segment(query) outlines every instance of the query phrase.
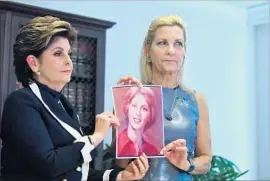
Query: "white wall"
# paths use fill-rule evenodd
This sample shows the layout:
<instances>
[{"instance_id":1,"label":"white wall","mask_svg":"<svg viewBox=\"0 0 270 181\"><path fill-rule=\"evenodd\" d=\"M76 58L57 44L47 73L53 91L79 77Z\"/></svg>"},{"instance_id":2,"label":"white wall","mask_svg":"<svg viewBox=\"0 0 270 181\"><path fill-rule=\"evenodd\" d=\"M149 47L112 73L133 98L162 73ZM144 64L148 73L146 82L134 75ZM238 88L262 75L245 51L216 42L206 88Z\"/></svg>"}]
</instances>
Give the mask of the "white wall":
<instances>
[{"instance_id":1,"label":"white wall","mask_svg":"<svg viewBox=\"0 0 270 181\"><path fill-rule=\"evenodd\" d=\"M270 133L269 101L269 88L270 83L269 80L270 72L269 53L269 4L268 4L248 9L248 17L249 35L248 40L249 52L249 61L250 65L248 70L253 77L253 78L249 83L249 95L254 95L256 96L252 99L253 96L249 99L249 109L254 113L249 115L255 120L250 123L250 132L249 139L253 148L249 147L252 151L249 153L253 156L249 159L257 162L257 167L251 170L251 174L256 175L256 180L270 180L270 136L269 131Z\"/></svg>"},{"instance_id":2,"label":"white wall","mask_svg":"<svg viewBox=\"0 0 270 181\"><path fill-rule=\"evenodd\" d=\"M256 69L257 74L256 77L256 85L257 89L256 93L257 101L257 121L256 119L257 125L257 137L258 153L257 151L258 159L258 173L259 179L270 180L270 141L270 137L269 130L270 132L269 105L269 91L270 93L269 86L269 71L270 67L269 60L269 24L265 24L259 25L255 27L255 35L256 39L255 46L256 53L255 55L257 64Z\"/></svg>"},{"instance_id":3,"label":"white wall","mask_svg":"<svg viewBox=\"0 0 270 181\"><path fill-rule=\"evenodd\" d=\"M240 179L256 180L256 168L257 164L256 153L256 140L250 141L255 136L254 125L256 104L254 91L250 89L254 86L255 76L254 68L252 59L248 57L249 45L248 39L247 12L243 9L237 8L232 6L215 2L206 1L200 2L168 1L164 2L160 1L85 1L25 1L22 3L79 14L91 17L113 21L117 23L113 28L108 30L107 35L106 53L105 110L111 111L113 106L110 87L114 85L120 77L129 74L139 77L139 59L142 43L149 24L152 19L160 15L169 14L175 14L179 15L187 22L188 28L188 58L185 73L185 78L187 85L201 92L206 96L209 108L212 139L212 146L213 154L223 156L233 161L243 170L248 169L252 171ZM110 137L108 137L106 142L110 141Z\"/></svg>"}]
</instances>

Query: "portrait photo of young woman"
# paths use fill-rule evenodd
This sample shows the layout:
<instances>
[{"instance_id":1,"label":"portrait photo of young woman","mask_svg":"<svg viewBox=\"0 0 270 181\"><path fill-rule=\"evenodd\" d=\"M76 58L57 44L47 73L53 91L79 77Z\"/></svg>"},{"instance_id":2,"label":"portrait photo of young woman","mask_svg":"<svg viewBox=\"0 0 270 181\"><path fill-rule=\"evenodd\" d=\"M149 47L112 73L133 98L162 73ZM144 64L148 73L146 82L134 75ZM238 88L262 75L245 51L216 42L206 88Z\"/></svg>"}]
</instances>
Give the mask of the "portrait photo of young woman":
<instances>
[{"instance_id":1,"label":"portrait photo of young woman","mask_svg":"<svg viewBox=\"0 0 270 181\"><path fill-rule=\"evenodd\" d=\"M138 157L144 152L148 157L152 157L161 156L160 152L164 143L162 125L163 127L162 112L162 98L161 100L162 92L160 86L122 86L118 87L114 87L113 90L114 105L116 117L119 119L120 125L119 129L117 129L116 158Z\"/></svg>"}]
</instances>

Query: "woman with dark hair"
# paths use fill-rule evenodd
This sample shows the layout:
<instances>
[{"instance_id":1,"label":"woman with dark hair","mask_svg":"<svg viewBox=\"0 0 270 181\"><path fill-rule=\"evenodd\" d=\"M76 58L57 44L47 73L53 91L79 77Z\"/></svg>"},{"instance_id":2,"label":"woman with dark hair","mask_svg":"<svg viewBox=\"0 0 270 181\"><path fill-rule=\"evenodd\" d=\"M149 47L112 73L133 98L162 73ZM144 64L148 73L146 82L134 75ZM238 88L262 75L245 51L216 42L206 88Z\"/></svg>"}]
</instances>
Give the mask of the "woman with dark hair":
<instances>
[{"instance_id":1,"label":"woman with dark hair","mask_svg":"<svg viewBox=\"0 0 270 181\"><path fill-rule=\"evenodd\" d=\"M125 120L127 124L127 128L122 131L118 133L118 157L135 157L140 155L144 152L148 156L155 156L159 155L159 152L155 146L149 142L144 138L144 132L151 127L155 120L155 105L154 94L150 88L146 87L131 87L125 95L124 98L123 111L125 116Z\"/></svg>"},{"instance_id":2,"label":"woman with dark hair","mask_svg":"<svg viewBox=\"0 0 270 181\"><path fill-rule=\"evenodd\" d=\"M1 130L2 146L2 156L1 169L3 178L9 181L53 181L68 180L73 181L108 180L112 181L119 180L134 180L142 178L141 172L145 172L148 168L148 162L146 156L143 154L125 169L95 170L90 168L89 164L92 159L90 153L104 138L112 125L119 125L117 118L110 112L105 112L97 115L95 119L95 129L93 135L86 135L80 127L77 114L71 103L60 93L63 88L70 80L73 67L69 54L71 51L71 45L76 38L76 30L67 22L54 17L47 16L34 18L21 28L14 45L14 61L15 71L18 81L20 81L24 87L11 93L7 98L4 105ZM139 84L140 82L131 77L124 77L118 82L126 84L128 82Z\"/></svg>"}]
</instances>

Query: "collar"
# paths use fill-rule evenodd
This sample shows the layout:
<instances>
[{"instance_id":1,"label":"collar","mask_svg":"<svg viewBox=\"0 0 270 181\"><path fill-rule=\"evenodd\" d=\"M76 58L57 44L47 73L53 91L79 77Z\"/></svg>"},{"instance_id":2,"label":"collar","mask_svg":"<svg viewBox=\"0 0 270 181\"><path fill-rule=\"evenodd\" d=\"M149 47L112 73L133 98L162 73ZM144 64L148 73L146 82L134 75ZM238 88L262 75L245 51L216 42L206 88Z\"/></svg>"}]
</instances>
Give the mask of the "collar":
<instances>
[{"instance_id":1,"label":"collar","mask_svg":"<svg viewBox=\"0 0 270 181\"><path fill-rule=\"evenodd\" d=\"M119 137L122 138L126 138L122 140L118 140L122 143L120 144L127 145L129 143L130 143L134 144L132 140L130 140L129 136L128 138L128 133L127 132L128 128L126 128L120 133ZM144 142L145 142L143 138L142 139L142 144L144 144Z\"/></svg>"},{"instance_id":2,"label":"collar","mask_svg":"<svg viewBox=\"0 0 270 181\"><path fill-rule=\"evenodd\" d=\"M61 95L61 91L59 92L55 90L48 87L47 85L43 84L36 80L33 81L37 84L41 91L45 91L51 94L55 99L59 100Z\"/></svg>"}]
</instances>

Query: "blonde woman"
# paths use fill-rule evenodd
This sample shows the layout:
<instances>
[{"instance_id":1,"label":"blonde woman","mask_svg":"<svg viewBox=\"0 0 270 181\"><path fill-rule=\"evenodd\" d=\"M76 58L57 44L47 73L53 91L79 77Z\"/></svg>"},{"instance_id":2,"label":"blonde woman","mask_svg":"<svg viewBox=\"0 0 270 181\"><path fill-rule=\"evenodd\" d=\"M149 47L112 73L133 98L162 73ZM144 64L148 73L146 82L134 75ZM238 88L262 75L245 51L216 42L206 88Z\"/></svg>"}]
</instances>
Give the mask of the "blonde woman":
<instances>
[{"instance_id":1,"label":"blonde woman","mask_svg":"<svg viewBox=\"0 0 270 181\"><path fill-rule=\"evenodd\" d=\"M61 90L70 80L73 67L69 54L71 50L72 41L76 38L76 32L70 24L55 17L47 16L34 18L24 25L17 36L14 46L14 64L17 77L24 87L11 93L6 99L3 112L1 131L2 147L2 155L1 170L3 178L7 181L60 181L64 180L77 181L96 181L135 180L143 178L139 171L146 171L148 168L148 160L144 154L140 157L132 162L124 169L95 170L89 167L90 163L92 159L90 153L104 138L112 125L119 125L117 118L110 112L99 113L95 118L96 121L94 133L90 136L83 132L80 126L76 111L68 100L61 94ZM128 82L138 84L140 83L132 77L124 77L118 82L125 84Z\"/></svg>"},{"instance_id":2,"label":"blonde woman","mask_svg":"<svg viewBox=\"0 0 270 181\"><path fill-rule=\"evenodd\" d=\"M143 180L192 180L194 174L203 174L207 173L211 165L211 146L210 129L208 117L208 110L205 99L203 95L184 86L182 78L185 62L186 51L187 33L186 27L183 21L180 17L172 15L163 16L153 20L149 28L143 44L141 59L141 80L143 84L155 84L162 85L163 89L164 117L164 123L165 147L160 151L166 158L153 158L149 160L150 167ZM121 167L125 168L129 160L117 160L116 163Z\"/></svg>"}]
</instances>

